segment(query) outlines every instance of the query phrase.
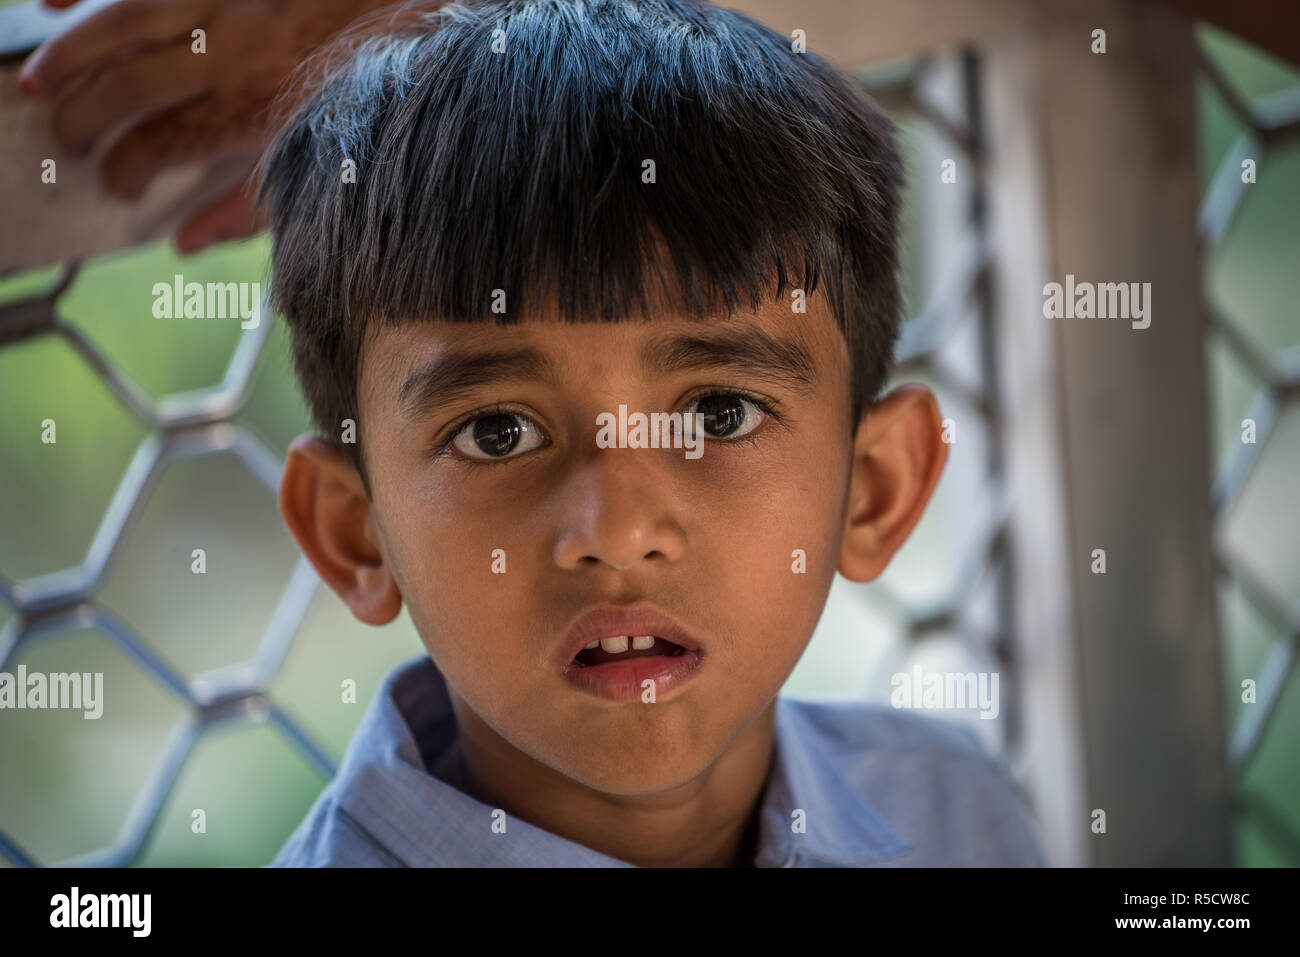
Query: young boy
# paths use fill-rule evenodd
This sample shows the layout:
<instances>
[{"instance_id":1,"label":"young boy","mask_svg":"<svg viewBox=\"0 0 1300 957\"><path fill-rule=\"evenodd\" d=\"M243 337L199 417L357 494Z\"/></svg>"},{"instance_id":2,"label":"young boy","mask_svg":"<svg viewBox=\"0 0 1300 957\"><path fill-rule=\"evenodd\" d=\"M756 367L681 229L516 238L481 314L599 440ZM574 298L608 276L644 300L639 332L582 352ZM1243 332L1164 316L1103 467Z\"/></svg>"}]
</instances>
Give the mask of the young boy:
<instances>
[{"instance_id":1,"label":"young boy","mask_svg":"<svg viewBox=\"0 0 1300 957\"><path fill-rule=\"evenodd\" d=\"M859 583L878 577L918 521L947 458L934 396L917 386L880 396L898 327L897 225L901 176L890 123L850 81L749 18L692 0L508 0L409 16L367 36L323 72L266 156L263 186L274 240L273 293L292 330L295 364L319 433L293 443L281 482L280 511L306 556L361 621L382 626L407 606L428 654L397 669L378 690L334 779L276 859L281 865L798 866L1042 864L1023 805L1006 772L967 731L932 718L871 704L806 704L776 697L810 639L836 571Z\"/></svg>"}]
</instances>

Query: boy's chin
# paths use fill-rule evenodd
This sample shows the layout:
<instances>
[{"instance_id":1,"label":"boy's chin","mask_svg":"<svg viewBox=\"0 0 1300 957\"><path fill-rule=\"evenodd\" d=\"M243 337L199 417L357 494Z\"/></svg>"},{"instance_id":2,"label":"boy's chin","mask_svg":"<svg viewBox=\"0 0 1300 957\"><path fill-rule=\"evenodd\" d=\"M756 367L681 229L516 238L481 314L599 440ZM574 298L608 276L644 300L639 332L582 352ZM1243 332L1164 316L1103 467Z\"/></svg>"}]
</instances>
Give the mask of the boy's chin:
<instances>
[{"instance_id":1,"label":"boy's chin","mask_svg":"<svg viewBox=\"0 0 1300 957\"><path fill-rule=\"evenodd\" d=\"M701 759L691 762L667 759L663 756L646 755L646 759L629 765L623 759L617 768L597 766L587 762L559 769L565 775L591 789L606 794L627 797L645 796L672 791L689 783L705 770L708 761Z\"/></svg>"}]
</instances>

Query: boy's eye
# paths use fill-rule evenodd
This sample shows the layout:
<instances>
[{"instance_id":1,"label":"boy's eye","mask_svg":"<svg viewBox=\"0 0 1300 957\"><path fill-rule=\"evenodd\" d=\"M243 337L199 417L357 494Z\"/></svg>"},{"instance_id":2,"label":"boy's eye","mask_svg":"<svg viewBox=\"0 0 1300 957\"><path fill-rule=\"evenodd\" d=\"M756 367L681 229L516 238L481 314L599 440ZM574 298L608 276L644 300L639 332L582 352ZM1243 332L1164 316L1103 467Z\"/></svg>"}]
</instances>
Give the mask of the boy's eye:
<instances>
[{"instance_id":1,"label":"boy's eye","mask_svg":"<svg viewBox=\"0 0 1300 957\"><path fill-rule=\"evenodd\" d=\"M537 448L543 444L543 436L534 423L520 413L500 412L478 417L465 424L453 437L450 444L459 452L468 458L479 460L503 459Z\"/></svg>"},{"instance_id":2,"label":"boy's eye","mask_svg":"<svg viewBox=\"0 0 1300 957\"><path fill-rule=\"evenodd\" d=\"M687 414L700 413L704 415L704 430L707 435L714 438L734 438L748 434L762 424L767 416L758 404L739 395L726 393L704 395L687 404Z\"/></svg>"}]
</instances>

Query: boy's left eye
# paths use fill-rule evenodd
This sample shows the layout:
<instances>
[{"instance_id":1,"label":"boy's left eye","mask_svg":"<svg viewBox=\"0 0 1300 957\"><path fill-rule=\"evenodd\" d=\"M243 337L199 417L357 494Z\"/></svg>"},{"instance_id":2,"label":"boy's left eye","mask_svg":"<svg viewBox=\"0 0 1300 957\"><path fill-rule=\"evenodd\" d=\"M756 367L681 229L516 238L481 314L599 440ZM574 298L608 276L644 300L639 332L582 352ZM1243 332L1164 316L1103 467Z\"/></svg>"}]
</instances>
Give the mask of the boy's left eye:
<instances>
[{"instance_id":1,"label":"boy's left eye","mask_svg":"<svg viewBox=\"0 0 1300 957\"><path fill-rule=\"evenodd\" d=\"M505 459L539 447L543 444L544 438L535 423L520 413L508 412L499 412L478 417L468 422L453 436L450 445L467 458L480 461Z\"/></svg>"},{"instance_id":2,"label":"boy's left eye","mask_svg":"<svg viewBox=\"0 0 1300 957\"><path fill-rule=\"evenodd\" d=\"M735 438L746 435L758 428L766 418L766 411L756 402L733 393L711 393L691 400L685 410L687 414L699 413L704 415L703 421L705 434L712 438Z\"/></svg>"}]
</instances>

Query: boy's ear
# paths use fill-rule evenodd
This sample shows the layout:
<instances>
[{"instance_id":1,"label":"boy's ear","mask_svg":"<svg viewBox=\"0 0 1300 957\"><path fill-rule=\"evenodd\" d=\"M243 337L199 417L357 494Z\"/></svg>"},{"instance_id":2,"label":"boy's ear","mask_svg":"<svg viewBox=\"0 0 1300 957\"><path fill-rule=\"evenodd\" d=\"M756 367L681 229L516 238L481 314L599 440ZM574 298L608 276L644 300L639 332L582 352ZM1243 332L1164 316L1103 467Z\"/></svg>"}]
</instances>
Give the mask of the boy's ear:
<instances>
[{"instance_id":1,"label":"boy's ear","mask_svg":"<svg viewBox=\"0 0 1300 957\"><path fill-rule=\"evenodd\" d=\"M289 448L279 488L279 509L285 524L323 581L341 597L358 619L371 625L385 625L401 611L401 596L380 546L372 508L358 472L339 450L312 434L297 437Z\"/></svg>"},{"instance_id":2,"label":"boy's ear","mask_svg":"<svg viewBox=\"0 0 1300 957\"><path fill-rule=\"evenodd\" d=\"M918 522L945 466L949 447L942 440L942 422L937 402L928 388L910 383L895 389L863 413L855 434L848 510L838 569L848 579L862 583L878 578Z\"/></svg>"}]
</instances>

